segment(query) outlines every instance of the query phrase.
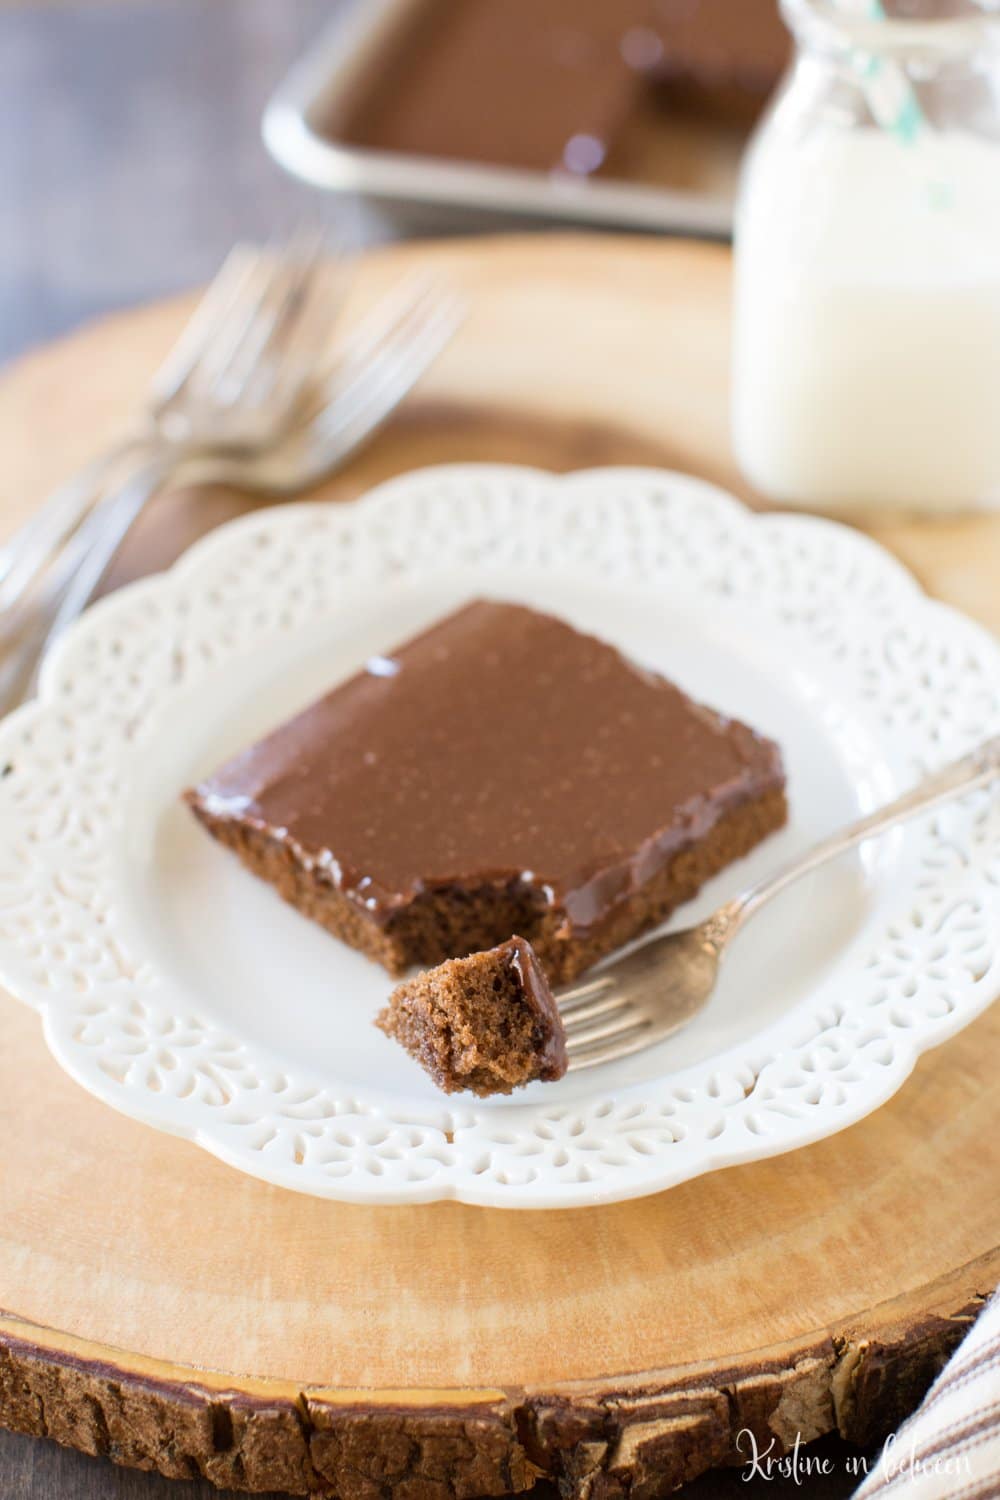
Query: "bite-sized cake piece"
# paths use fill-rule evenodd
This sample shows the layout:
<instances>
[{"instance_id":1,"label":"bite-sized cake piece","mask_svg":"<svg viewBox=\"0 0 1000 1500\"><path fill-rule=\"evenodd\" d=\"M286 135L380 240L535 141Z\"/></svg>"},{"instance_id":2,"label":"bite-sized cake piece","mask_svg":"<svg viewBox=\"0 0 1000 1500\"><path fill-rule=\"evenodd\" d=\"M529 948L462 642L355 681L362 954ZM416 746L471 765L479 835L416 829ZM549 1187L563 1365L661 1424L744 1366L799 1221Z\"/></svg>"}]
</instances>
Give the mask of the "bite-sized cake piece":
<instances>
[{"instance_id":1,"label":"bite-sized cake piece","mask_svg":"<svg viewBox=\"0 0 1000 1500\"><path fill-rule=\"evenodd\" d=\"M556 618L513 604L480 601L466 606L364 669L217 771L186 796L205 826L296 908L397 975L495 946L517 931L532 943L551 982L564 982L665 917L709 878L785 821L784 775L778 747L749 728L695 703L674 685Z\"/></svg>"},{"instance_id":2,"label":"bite-sized cake piece","mask_svg":"<svg viewBox=\"0 0 1000 1500\"><path fill-rule=\"evenodd\" d=\"M446 962L399 985L376 1021L382 1032L396 1040L421 1064L440 1089L448 1093L469 1090L481 1096L504 1093L535 1080L552 1081L564 1076L567 1066L564 1027L555 1002L532 947L517 935L493 949Z\"/></svg>"}]
</instances>

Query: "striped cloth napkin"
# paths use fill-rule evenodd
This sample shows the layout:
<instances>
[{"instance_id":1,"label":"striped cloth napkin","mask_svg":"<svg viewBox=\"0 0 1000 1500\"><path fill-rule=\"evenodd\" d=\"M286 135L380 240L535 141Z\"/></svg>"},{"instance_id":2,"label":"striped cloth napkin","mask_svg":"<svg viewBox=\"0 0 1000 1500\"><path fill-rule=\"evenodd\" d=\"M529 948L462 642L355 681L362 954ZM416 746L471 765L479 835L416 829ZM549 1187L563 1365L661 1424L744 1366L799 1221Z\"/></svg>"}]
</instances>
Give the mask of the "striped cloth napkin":
<instances>
[{"instance_id":1,"label":"striped cloth napkin","mask_svg":"<svg viewBox=\"0 0 1000 1500\"><path fill-rule=\"evenodd\" d=\"M995 1500L1000 1496L1000 1292L987 1305L915 1413L886 1444L865 1481L855 1493L854 1500Z\"/></svg>"}]
</instances>

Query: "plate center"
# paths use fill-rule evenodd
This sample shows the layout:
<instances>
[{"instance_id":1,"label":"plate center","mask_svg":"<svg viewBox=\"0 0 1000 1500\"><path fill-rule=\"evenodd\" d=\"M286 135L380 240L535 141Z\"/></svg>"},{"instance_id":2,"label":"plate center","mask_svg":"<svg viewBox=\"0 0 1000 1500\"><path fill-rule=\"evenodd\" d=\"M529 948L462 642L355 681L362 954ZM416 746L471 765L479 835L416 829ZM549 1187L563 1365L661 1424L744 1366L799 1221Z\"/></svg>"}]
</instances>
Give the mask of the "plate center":
<instances>
[{"instance_id":1,"label":"plate center","mask_svg":"<svg viewBox=\"0 0 1000 1500\"><path fill-rule=\"evenodd\" d=\"M611 586L582 590L579 579L560 581L550 575L484 576L478 588L452 572L373 597L353 596L334 619L225 666L225 684L210 676L170 703L170 733L151 736L152 747L130 792L127 886L132 904L127 917L196 1012L264 1048L292 1074L380 1095L432 1116L447 1105L415 1064L370 1024L393 984L382 970L294 912L207 835L177 798L184 787L361 666L477 594L516 600L556 613L672 678L693 696L778 740L786 759L791 813L788 827L713 881L674 921L683 926L895 791L894 772L866 730L805 662L790 665L770 624L746 607L706 608L693 598L665 602L662 596ZM708 1009L679 1036L635 1060L489 1105L508 1110L532 1096L556 1102L675 1072L745 1041L810 996L832 973L875 909L878 889L896 863L899 846L887 840L873 851L847 856L785 893L741 935Z\"/></svg>"}]
</instances>

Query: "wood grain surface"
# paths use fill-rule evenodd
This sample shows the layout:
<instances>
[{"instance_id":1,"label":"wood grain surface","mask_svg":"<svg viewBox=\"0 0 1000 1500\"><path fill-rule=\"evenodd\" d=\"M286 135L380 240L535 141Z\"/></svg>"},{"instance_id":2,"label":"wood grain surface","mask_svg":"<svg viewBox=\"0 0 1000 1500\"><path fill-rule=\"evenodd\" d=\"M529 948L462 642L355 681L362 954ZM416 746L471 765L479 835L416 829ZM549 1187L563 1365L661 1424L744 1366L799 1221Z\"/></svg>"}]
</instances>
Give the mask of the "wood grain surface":
<instances>
[{"instance_id":1,"label":"wood grain surface","mask_svg":"<svg viewBox=\"0 0 1000 1500\"><path fill-rule=\"evenodd\" d=\"M583 1211L512 1214L446 1204L375 1210L296 1197L242 1177L190 1146L146 1129L103 1108L55 1069L29 1011L0 1001L0 1134L4 1142L0 1239L0 1411L7 1425L172 1475L260 1489L433 1497L515 1492L550 1474L577 1495L658 1494L712 1465L735 1461L742 1427L785 1443L835 1430L868 1447L911 1408L985 1295L1000 1281L997 1103L990 1064L1000 1040L1000 1013L990 1013L922 1061L904 1091L869 1120L804 1152L711 1176L639 1202ZM323 491L347 499L402 468L451 459L507 459L563 468L606 462L671 463L739 487L728 450L726 406L729 261L725 251L693 245L559 237L390 248L358 268L351 307L361 308L406 270L430 265L466 289L471 315L459 338L382 437ZM119 431L186 311L176 302L110 320L23 362L0 387L0 486L5 526L29 511L51 484ZM938 593L996 627L999 522L989 518L938 523L898 520L876 528ZM238 495L194 492L166 497L121 557L119 578L162 564L195 534L244 505Z\"/></svg>"}]
</instances>

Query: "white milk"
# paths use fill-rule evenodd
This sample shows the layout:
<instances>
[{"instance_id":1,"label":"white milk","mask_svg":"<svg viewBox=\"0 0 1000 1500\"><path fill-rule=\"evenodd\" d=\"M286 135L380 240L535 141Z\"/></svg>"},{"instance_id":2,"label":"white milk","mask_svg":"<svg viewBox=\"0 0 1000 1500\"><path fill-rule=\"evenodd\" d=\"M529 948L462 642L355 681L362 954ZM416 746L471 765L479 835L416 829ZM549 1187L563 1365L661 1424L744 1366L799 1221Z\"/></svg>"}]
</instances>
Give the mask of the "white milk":
<instances>
[{"instance_id":1,"label":"white milk","mask_svg":"<svg viewBox=\"0 0 1000 1500\"><path fill-rule=\"evenodd\" d=\"M830 509L874 504L931 510L1000 506L1000 146L954 132L924 131L912 145L875 129L816 133L800 143L771 138L748 165L738 221L734 369L734 430L738 460L753 486L778 501Z\"/></svg>"}]
</instances>

